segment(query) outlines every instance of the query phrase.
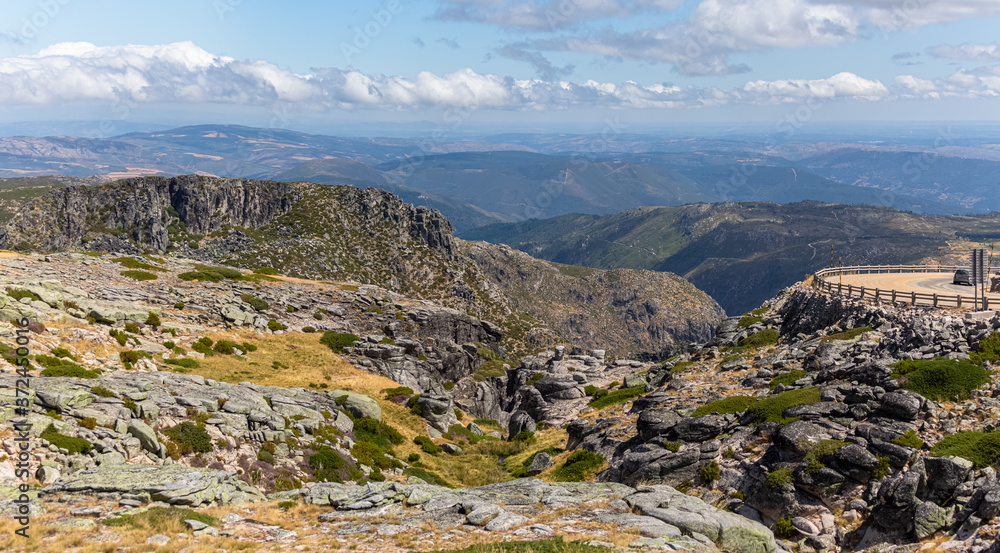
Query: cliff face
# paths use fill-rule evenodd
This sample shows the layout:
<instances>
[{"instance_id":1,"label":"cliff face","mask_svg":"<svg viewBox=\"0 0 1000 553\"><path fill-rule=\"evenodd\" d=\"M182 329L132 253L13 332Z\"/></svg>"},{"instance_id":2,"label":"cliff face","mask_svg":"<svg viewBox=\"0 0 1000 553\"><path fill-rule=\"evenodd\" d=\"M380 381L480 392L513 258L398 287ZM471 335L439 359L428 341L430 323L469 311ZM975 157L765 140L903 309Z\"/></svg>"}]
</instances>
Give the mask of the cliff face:
<instances>
[{"instance_id":1,"label":"cliff face","mask_svg":"<svg viewBox=\"0 0 1000 553\"><path fill-rule=\"evenodd\" d=\"M607 271L559 264L540 260L506 246L460 241L460 250L476 262L490 283L504 292L515 307L543 321L565 339L586 349L606 349L613 355L665 354L679 341L700 342L708 341L726 313L712 298L680 277L671 273L625 269Z\"/></svg>"},{"instance_id":2,"label":"cliff face","mask_svg":"<svg viewBox=\"0 0 1000 553\"><path fill-rule=\"evenodd\" d=\"M206 234L227 225L256 228L288 211L303 196L301 191L286 183L237 179L220 179L191 175L170 178L156 177L127 179L110 184L93 187L74 186L55 190L45 197L24 207L3 229L0 241L5 247L25 241L42 249L58 251L83 247L85 238L104 233L132 240L160 253L164 252L170 244L168 208L173 209L191 234Z\"/></svg>"}]
</instances>

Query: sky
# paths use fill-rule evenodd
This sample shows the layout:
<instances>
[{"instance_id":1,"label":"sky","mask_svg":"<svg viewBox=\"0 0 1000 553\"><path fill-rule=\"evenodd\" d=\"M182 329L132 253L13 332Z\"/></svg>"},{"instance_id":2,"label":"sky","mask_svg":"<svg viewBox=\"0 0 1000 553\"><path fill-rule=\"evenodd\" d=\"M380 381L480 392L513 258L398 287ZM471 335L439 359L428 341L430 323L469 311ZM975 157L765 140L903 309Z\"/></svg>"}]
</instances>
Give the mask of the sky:
<instances>
[{"instance_id":1,"label":"sky","mask_svg":"<svg viewBox=\"0 0 1000 553\"><path fill-rule=\"evenodd\" d=\"M7 0L0 21L0 121L112 119L173 124L204 122L296 127L343 122L365 123L422 122L453 128L478 123L530 128L540 125L589 125L597 132L608 126L725 122L764 122L797 126L809 121L883 121L997 120L1000 108L1000 0L464 0L392 0L377 2L222 0L177 0L170 2L99 0Z\"/></svg>"}]
</instances>

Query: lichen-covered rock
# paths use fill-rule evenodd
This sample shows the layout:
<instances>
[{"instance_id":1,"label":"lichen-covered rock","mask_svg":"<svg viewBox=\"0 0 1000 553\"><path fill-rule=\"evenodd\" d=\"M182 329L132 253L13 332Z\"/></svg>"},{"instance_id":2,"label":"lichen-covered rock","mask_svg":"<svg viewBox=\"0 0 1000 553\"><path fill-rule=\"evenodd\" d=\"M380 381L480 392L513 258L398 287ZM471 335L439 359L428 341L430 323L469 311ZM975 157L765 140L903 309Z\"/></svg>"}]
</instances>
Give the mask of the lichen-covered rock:
<instances>
[{"instance_id":1,"label":"lichen-covered rock","mask_svg":"<svg viewBox=\"0 0 1000 553\"><path fill-rule=\"evenodd\" d=\"M264 500L263 494L255 488L240 480L232 472L171 464L167 465L117 465L93 467L60 477L51 485L42 490L47 496L65 493L86 494L110 493L123 494L148 493L151 499L174 505L203 506L214 503L221 504L237 503Z\"/></svg>"}]
</instances>

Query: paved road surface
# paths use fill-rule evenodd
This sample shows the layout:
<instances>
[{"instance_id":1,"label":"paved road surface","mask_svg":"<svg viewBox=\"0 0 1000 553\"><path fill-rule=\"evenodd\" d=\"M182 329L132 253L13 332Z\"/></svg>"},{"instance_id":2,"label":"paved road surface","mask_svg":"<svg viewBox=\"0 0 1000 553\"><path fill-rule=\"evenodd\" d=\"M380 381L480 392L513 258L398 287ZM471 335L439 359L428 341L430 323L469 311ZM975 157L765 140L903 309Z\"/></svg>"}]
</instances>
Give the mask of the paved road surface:
<instances>
[{"instance_id":1,"label":"paved road surface","mask_svg":"<svg viewBox=\"0 0 1000 553\"><path fill-rule=\"evenodd\" d=\"M850 284L856 287L877 288L883 290L894 290L907 293L913 292L930 294L959 295L972 297L974 293L973 286L952 284L953 278L953 272L945 273L892 273L845 275L841 277L836 276L826 277L827 281L833 283L842 282L845 286ZM1000 294L988 292L987 296L991 299L1000 300Z\"/></svg>"}]
</instances>

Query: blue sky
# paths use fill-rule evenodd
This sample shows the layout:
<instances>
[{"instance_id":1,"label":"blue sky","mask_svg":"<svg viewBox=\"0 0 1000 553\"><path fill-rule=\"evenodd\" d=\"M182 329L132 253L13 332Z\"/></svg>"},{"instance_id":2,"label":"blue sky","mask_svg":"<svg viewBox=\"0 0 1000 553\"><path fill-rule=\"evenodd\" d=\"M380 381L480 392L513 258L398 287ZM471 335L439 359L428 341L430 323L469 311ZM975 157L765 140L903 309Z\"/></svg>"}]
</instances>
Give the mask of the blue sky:
<instances>
[{"instance_id":1,"label":"blue sky","mask_svg":"<svg viewBox=\"0 0 1000 553\"><path fill-rule=\"evenodd\" d=\"M8 0L0 28L0 120L122 116L143 120L190 122L205 118L259 125L276 116L289 121L465 121L516 123L602 121L612 118L645 123L806 120L994 120L1000 117L1000 0L396 0L380 2L263 2L259 0L182 0L169 3L65 0Z\"/></svg>"}]
</instances>

